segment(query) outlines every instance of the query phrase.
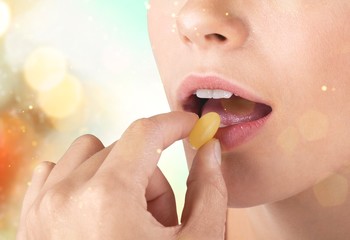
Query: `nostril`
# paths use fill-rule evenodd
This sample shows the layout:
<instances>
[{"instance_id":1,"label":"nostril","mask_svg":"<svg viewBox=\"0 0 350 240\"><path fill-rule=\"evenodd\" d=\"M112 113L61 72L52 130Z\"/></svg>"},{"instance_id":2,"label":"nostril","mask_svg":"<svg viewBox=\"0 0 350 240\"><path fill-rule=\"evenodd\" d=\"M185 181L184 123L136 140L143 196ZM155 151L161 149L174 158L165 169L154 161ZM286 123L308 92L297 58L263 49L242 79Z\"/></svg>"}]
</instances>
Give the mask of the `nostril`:
<instances>
[{"instance_id":1,"label":"nostril","mask_svg":"<svg viewBox=\"0 0 350 240\"><path fill-rule=\"evenodd\" d=\"M212 33L214 34L209 34L205 36L206 39L210 41L213 41L224 42L228 39L226 37L222 35L217 33Z\"/></svg>"}]
</instances>

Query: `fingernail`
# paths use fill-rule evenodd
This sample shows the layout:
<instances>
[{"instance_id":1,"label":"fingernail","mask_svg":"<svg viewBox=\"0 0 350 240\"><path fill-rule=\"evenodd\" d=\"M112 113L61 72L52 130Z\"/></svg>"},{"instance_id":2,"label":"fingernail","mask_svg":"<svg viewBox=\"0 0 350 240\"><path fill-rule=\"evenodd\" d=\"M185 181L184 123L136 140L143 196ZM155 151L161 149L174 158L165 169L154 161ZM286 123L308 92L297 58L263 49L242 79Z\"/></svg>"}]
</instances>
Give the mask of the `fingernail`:
<instances>
[{"instance_id":1,"label":"fingernail","mask_svg":"<svg viewBox=\"0 0 350 240\"><path fill-rule=\"evenodd\" d=\"M214 142L214 157L218 164L221 165L221 148L219 140L215 139L213 140Z\"/></svg>"}]
</instances>

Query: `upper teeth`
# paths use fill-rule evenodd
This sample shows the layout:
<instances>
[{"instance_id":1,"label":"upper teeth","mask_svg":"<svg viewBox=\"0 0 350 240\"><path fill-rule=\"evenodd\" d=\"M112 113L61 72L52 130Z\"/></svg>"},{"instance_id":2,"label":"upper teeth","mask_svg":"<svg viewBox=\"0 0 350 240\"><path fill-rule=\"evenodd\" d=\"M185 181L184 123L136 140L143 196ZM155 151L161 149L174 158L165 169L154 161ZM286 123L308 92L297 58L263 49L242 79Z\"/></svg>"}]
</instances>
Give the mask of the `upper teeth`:
<instances>
[{"instance_id":1,"label":"upper teeth","mask_svg":"<svg viewBox=\"0 0 350 240\"><path fill-rule=\"evenodd\" d=\"M195 94L199 98L208 98L208 99L212 98L216 99L227 98L231 98L233 94L232 92L227 91L219 89L198 89Z\"/></svg>"}]
</instances>

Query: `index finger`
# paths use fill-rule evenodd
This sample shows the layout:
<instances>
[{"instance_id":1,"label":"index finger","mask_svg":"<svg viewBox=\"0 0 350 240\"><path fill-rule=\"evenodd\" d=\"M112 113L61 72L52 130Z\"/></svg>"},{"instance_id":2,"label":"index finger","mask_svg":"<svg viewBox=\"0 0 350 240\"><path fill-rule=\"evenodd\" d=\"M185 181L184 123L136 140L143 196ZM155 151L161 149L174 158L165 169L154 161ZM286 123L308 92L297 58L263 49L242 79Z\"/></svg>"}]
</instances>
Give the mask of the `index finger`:
<instances>
[{"instance_id":1,"label":"index finger","mask_svg":"<svg viewBox=\"0 0 350 240\"><path fill-rule=\"evenodd\" d=\"M103 163L98 170L96 174L101 174L105 176L109 174L113 175L124 181L141 183L145 190L147 186L149 178L151 177L157 165L162 151L175 142L188 136L198 118L196 114L185 112L171 112L135 121L124 133L120 139L115 145Z\"/></svg>"}]
</instances>

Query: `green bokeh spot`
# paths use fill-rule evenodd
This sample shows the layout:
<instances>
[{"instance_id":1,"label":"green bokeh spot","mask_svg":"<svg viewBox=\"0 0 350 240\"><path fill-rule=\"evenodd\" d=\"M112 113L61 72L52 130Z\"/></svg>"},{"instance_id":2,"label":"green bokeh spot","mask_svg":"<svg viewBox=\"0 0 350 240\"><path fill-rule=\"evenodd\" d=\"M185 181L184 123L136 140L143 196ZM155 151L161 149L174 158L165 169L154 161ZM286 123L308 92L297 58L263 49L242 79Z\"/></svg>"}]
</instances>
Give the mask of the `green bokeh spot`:
<instances>
[{"instance_id":1,"label":"green bokeh spot","mask_svg":"<svg viewBox=\"0 0 350 240\"><path fill-rule=\"evenodd\" d=\"M141 44L148 40L147 25L147 11L145 5L146 1L140 0L96 0L83 3L94 15L98 17L98 20L112 29L116 27L118 28L118 32L122 34L124 40L138 44Z\"/></svg>"}]
</instances>

